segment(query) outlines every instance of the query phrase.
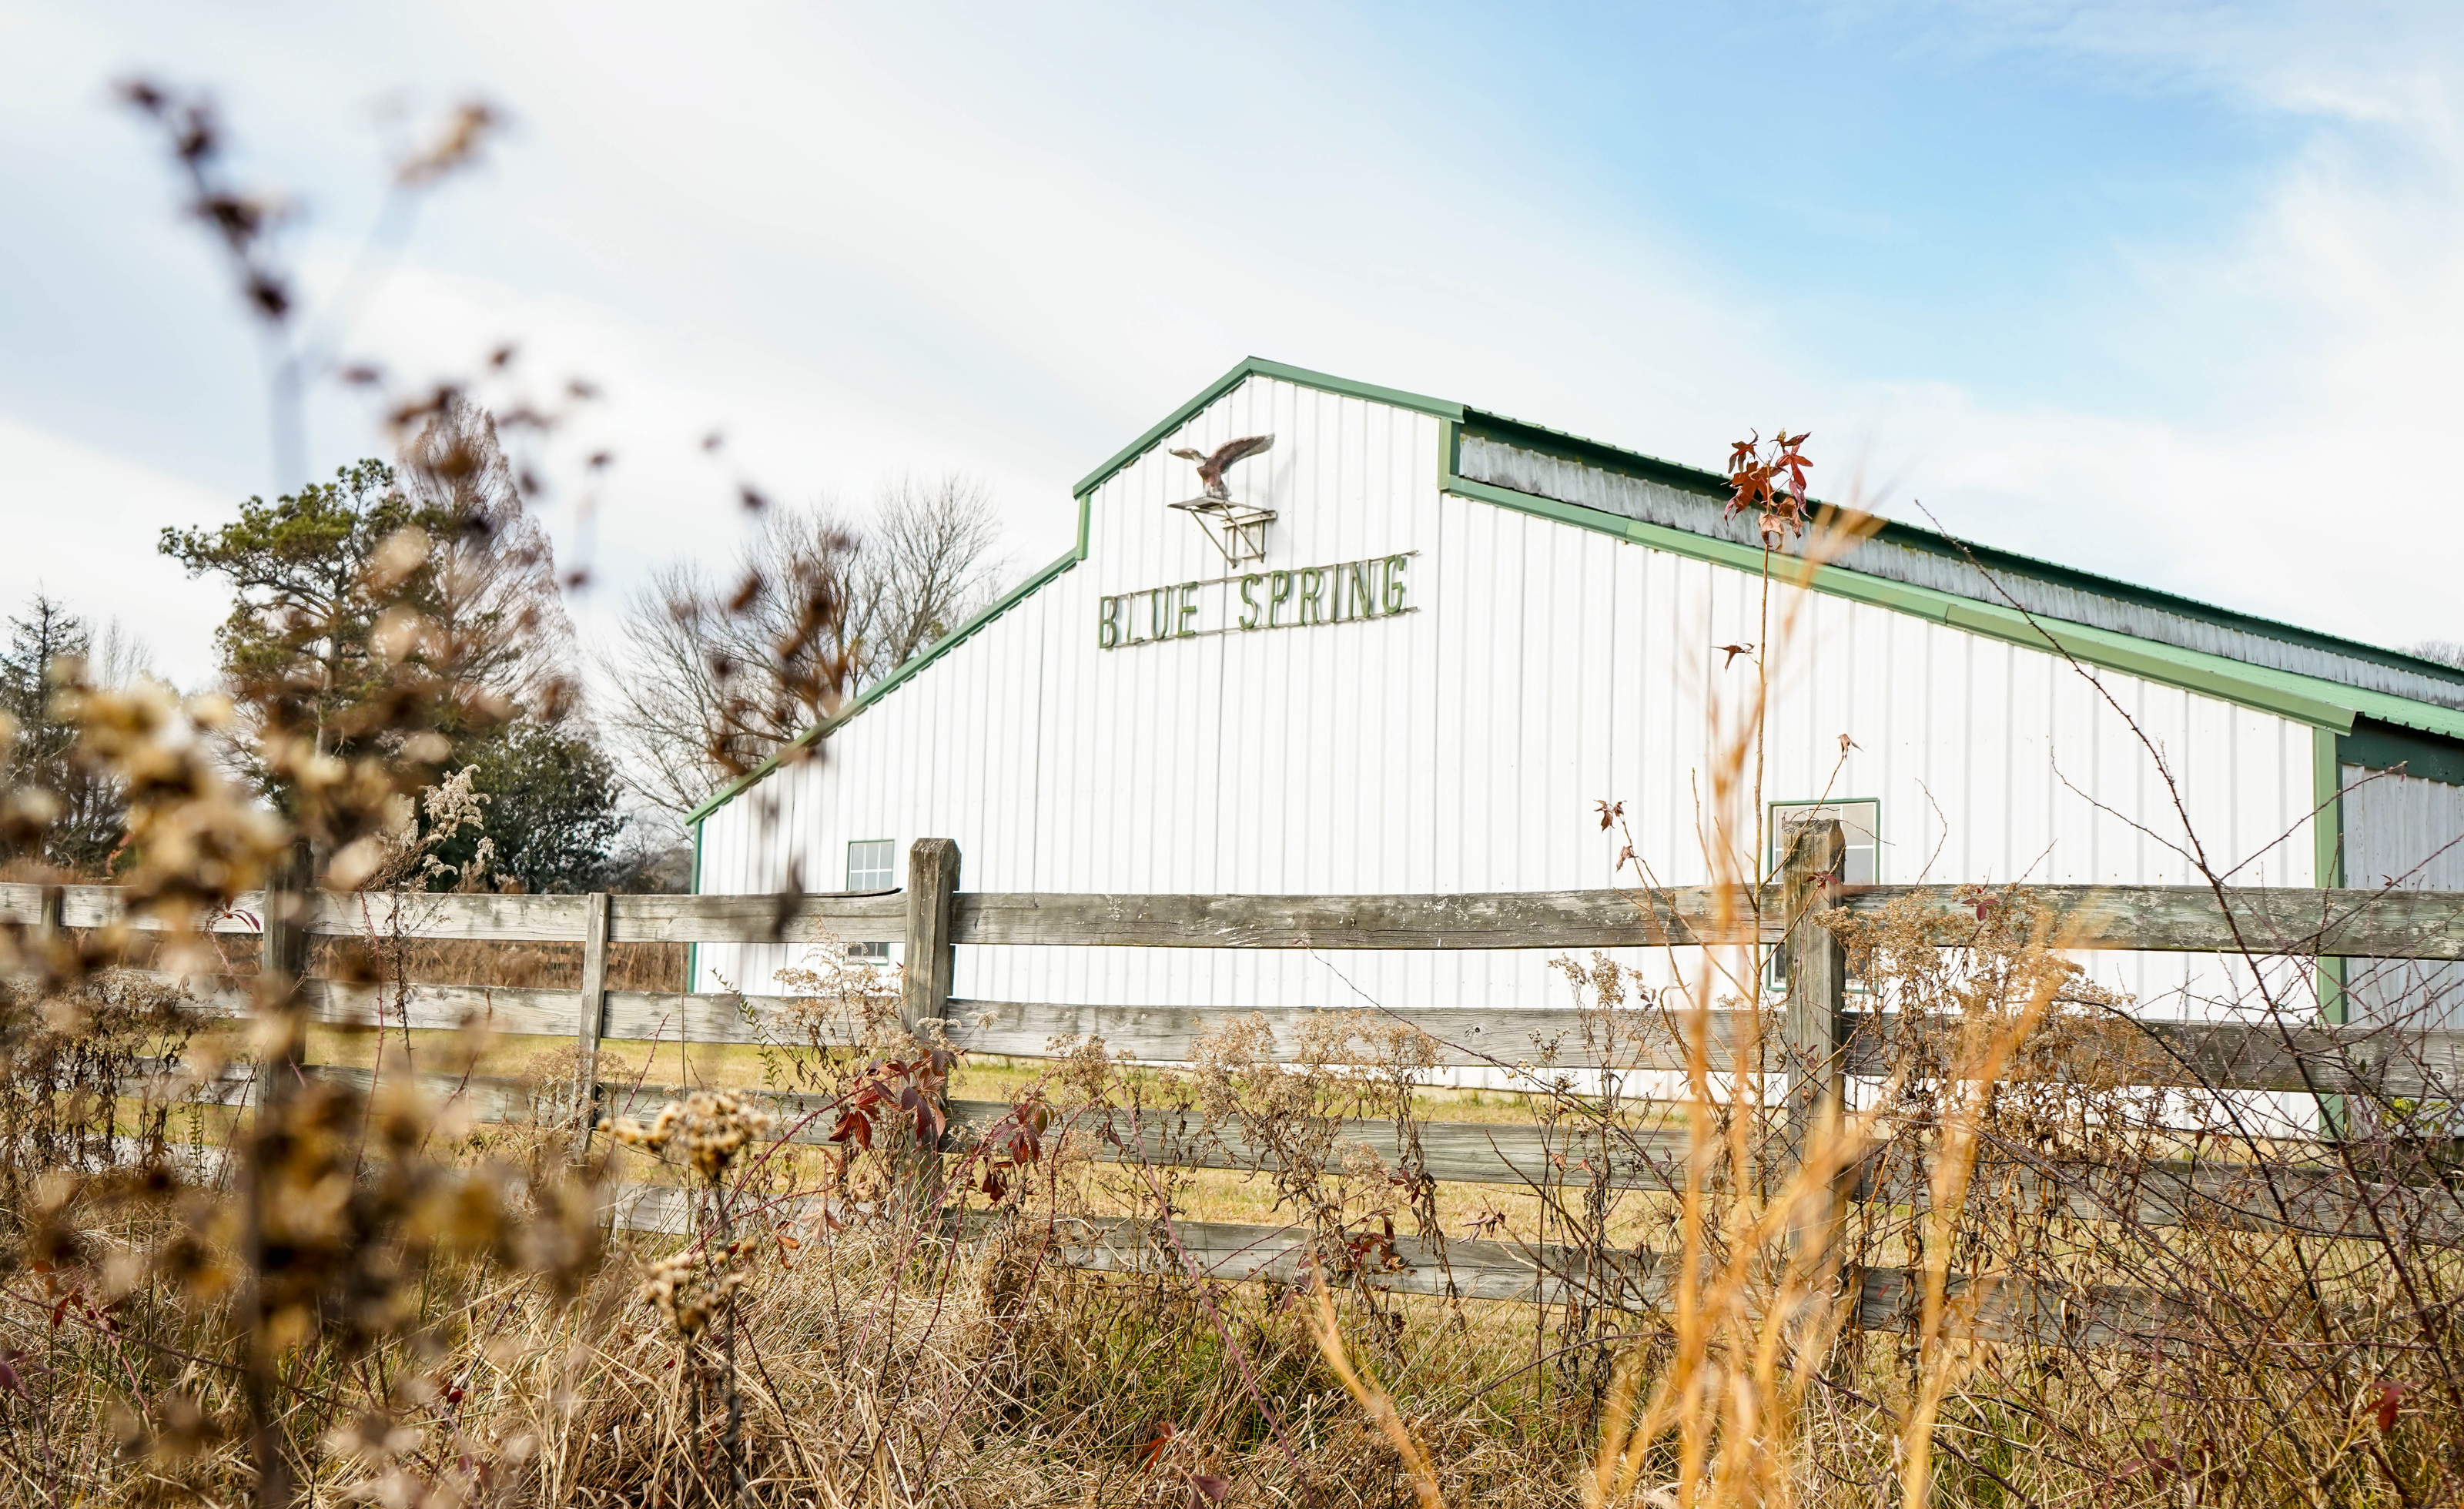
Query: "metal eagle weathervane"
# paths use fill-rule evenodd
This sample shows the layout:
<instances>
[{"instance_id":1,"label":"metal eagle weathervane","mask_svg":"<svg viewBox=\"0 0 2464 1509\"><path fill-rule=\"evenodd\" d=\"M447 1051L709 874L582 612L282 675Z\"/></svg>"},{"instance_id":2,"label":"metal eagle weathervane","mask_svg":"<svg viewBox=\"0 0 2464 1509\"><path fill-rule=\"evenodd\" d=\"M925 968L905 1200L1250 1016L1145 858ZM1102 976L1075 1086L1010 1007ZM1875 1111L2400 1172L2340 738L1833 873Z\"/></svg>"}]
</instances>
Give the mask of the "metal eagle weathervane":
<instances>
[{"instance_id":1,"label":"metal eagle weathervane","mask_svg":"<svg viewBox=\"0 0 2464 1509\"><path fill-rule=\"evenodd\" d=\"M1276 517L1275 512L1233 500L1224 474L1234 464L1272 448L1274 437L1270 434L1239 438L1224 443L1210 453L1185 448L1173 449L1168 454L1197 463L1203 492L1199 497L1171 505L1195 516L1231 568L1238 569L1244 561L1264 559L1265 526Z\"/></svg>"}]
</instances>

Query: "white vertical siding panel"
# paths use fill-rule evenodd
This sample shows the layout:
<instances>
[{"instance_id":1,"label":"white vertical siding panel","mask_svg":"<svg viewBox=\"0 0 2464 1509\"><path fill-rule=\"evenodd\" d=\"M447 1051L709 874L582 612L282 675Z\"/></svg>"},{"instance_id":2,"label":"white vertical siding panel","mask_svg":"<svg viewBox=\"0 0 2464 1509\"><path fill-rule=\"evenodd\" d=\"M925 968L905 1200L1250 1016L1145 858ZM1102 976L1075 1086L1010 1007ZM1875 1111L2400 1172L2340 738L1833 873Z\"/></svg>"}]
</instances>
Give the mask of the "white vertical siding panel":
<instances>
[{"instance_id":1,"label":"white vertical siding panel","mask_svg":"<svg viewBox=\"0 0 2464 1509\"><path fill-rule=\"evenodd\" d=\"M1459 612L1457 604L1471 597L1467 588L1478 547L1474 532L1482 506L1450 496L1439 500L1441 548L1433 558L1420 558L1422 611L1431 618L1435 662L1433 739L1429 746L1434 798L1430 812L1430 887L1438 892L1470 889L1465 853L1476 764L1469 734L1479 715L1472 653L1475 631L1467 602ZM1454 989L1463 973L1459 967L1433 976L1430 1005L1449 1007L1459 1002Z\"/></svg>"},{"instance_id":2,"label":"white vertical siding panel","mask_svg":"<svg viewBox=\"0 0 2464 1509\"><path fill-rule=\"evenodd\" d=\"M2415 776L2342 766L2344 847L2347 884L2358 887L2464 890L2464 788ZM2353 960L2346 966L2356 1019L2451 1029L2464 1023L2464 966Z\"/></svg>"}]
</instances>

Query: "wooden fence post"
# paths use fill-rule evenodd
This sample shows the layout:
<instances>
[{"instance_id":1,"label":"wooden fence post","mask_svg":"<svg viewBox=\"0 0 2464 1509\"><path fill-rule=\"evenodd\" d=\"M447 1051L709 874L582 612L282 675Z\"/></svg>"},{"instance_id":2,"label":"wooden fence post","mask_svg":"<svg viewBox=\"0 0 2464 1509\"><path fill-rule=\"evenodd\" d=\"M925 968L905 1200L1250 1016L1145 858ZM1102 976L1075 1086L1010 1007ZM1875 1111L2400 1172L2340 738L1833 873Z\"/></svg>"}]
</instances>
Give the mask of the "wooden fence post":
<instances>
[{"instance_id":1,"label":"wooden fence post","mask_svg":"<svg viewBox=\"0 0 2464 1509\"><path fill-rule=\"evenodd\" d=\"M268 869L260 947L259 1012L275 1014L281 1024L282 1038L258 1061L254 1099L258 1110L288 1096L305 1055L305 1018L298 1011L301 985L308 972L315 877L314 860L308 841L301 837Z\"/></svg>"},{"instance_id":2,"label":"wooden fence post","mask_svg":"<svg viewBox=\"0 0 2464 1509\"><path fill-rule=\"evenodd\" d=\"M926 1022L946 1018L955 973L954 903L960 874L960 854L954 840L919 838L911 847L906 891L907 905L904 946L902 1017L910 1031L923 1037ZM918 1150L918 1204L927 1206L938 1193L940 1168L937 1146ZM946 1119L946 1088L939 1096L940 1109Z\"/></svg>"},{"instance_id":3,"label":"wooden fence post","mask_svg":"<svg viewBox=\"0 0 2464 1509\"><path fill-rule=\"evenodd\" d=\"M251 1452L257 1475L256 1501L261 1505L290 1505L297 1497L274 1401L277 1366L268 1328L270 1314L265 1292L269 1255L266 1236L278 1192L267 1186L265 1163L270 1146L285 1122L305 1058L305 1015L301 1010L301 983L308 970L316 874L314 855L307 838L298 837L269 867L264 897L256 1009L260 1028L271 1024L279 1035L263 1043L253 1084L253 1109L248 1136L238 1142L244 1217L245 1287L239 1309L249 1335L241 1386L250 1417Z\"/></svg>"},{"instance_id":4,"label":"wooden fence post","mask_svg":"<svg viewBox=\"0 0 2464 1509\"><path fill-rule=\"evenodd\" d=\"M1847 965L1844 944L1822 921L1832 910L1845 839L1837 820L1811 820L1793 827L1784 877L1787 995L1781 1034L1788 1086L1782 1107L1786 1163L1777 1179L1792 1179L1806 1157L1825 1140L1838 1135L1845 1098L1845 998ZM1855 1173L1842 1169L1819 1195L1800 1202L1792 1223L1792 1246L1811 1259L1816 1290L1830 1291L1838 1274L1842 1228Z\"/></svg>"},{"instance_id":5,"label":"wooden fence post","mask_svg":"<svg viewBox=\"0 0 2464 1509\"><path fill-rule=\"evenodd\" d=\"M582 967L577 1017L576 1124L572 1159L578 1163L586 1158L598 1110L596 1063L599 1042L605 1023L606 962L611 906L607 893L590 893L586 900Z\"/></svg>"},{"instance_id":6,"label":"wooden fence post","mask_svg":"<svg viewBox=\"0 0 2464 1509\"><path fill-rule=\"evenodd\" d=\"M40 889L38 903L38 920L33 934L40 971L49 973L61 971L60 953L67 942L64 920L65 903L65 886L45 884Z\"/></svg>"}]
</instances>

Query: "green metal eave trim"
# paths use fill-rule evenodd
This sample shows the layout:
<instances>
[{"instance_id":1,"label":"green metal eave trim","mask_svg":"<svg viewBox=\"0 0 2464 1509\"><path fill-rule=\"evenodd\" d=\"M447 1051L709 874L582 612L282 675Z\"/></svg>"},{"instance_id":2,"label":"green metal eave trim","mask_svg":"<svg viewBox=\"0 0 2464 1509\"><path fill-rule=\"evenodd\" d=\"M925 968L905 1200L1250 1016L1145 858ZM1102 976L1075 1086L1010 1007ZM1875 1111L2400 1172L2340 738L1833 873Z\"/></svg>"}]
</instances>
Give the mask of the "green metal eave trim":
<instances>
[{"instance_id":1,"label":"green metal eave trim","mask_svg":"<svg viewBox=\"0 0 2464 1509\"><path fill-rule=\"evenodd\" d=\"M2351 764L2382 772L2402 765L2406 775L2453 785L2464 785L2464 742L2429 737L2403 728L2387 726L2373 719L2365 719L2338 740L2335 755L2338 766Z\"/></svg>"},{"instance_id":2,"label":"green metal eave trim","mask_svg":"<svg viewBox=\"0 0 2464 1509\"><path fill-rule=\"evenodd\" d=\"M1461 405L1444 400L1362 383L1255 357L1245 358L1079 482L1072 492L1082 499L1243 381L1254 376L1270 378L1337 395L1364 399L1449 420L1460 420L1464 412Z\"/></svg>"},{"instance_id":3,"label":"green metal eave trim","mask_svg":"<svg viewBox=\"0 0 2464 1509\"><path fill-rule=\"evenodd\" d=\"M2080 662L2287 716L2340 734L2351 732L2357 715L2464 740L2464 712L2141 639L2120 632L2026 615L2010 606L1881 579L1831 565L1808 569L1799 557L1774 556L1769 560L1774 577L1833 595L1933 620L2035 649L2067 654ZM1755 548L1451 475L1442 481L1442 491L1694 558L1759 575L1766 567L1765 554Z\"/></svg>"},{"instance_id":4,"label":"green metal eave trim","mask_svg":"<svg viewBox=\"0 0 2464 1509\"><path fill-rule=\"evenodd\" d=\"M702 820L772 773L795 752L814 745L913 678L1036 591L1084 559L1085 522L1082 499L1081 544L1017 585L986 608L845 704L829 717L796 736L762 763L691 812L685 820L698 831Z\"/></svg>"},{"instance_id":5,"label":"green metal eave trim","mask_svg":"<svg viewBox=\"0 0 2464 1509\"><path fill-rule=\"evenodd\" d=\"M700 895L703 862L703 828L699 820L690 823L692 838L692 865L688 893ZM685 989L689 994L694 990L697 977L698 943L689 943L685 971Z\"/></svg>"},{"instance_id":6,"label":"green metal eave trim","mask_svg":"<svg viewBox=\"0 0 2464 1509\"><path fill-rule=\"evenodd\" d=\"M2314 886L2324 890L2344 886L2341 750L2346 737L2332 731L2321 729L2314 731L2314 810L2312 816L2314 845ZM2321 1020L2339 1026L2348 1020L2347 967L2344 958L2329 956L2317 960L2316 989ZM2333 1132L2341 1132L2345 1117L2343 1097L2320 1097L2319 1107L2322 1123Z\"/></svg>"}]
</instances>

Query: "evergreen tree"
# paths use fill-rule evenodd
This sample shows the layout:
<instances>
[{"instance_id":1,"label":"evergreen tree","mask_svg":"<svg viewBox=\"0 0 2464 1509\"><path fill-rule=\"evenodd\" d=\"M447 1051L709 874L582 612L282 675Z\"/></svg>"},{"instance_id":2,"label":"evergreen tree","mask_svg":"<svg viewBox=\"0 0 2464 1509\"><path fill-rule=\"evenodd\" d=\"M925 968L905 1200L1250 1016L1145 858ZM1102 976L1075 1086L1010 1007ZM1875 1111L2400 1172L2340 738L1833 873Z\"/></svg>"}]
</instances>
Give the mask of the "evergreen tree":
<instances>
[{"instance_id":1,"label":"evergreen tree","mask_svg":"<svg viewBox=\"0 0 2464 1509\"><path fill-rule=\"evenodd\" d=\"M379 645L380 625L395 606L433 617L440 609L436 541L451 540L456 522L445 509L415 503L397 486L392 467L372 458L338 470L333 483L311 484L270 504L253 496L241 506L239 520L214 529L163 530L158 548L197 577L214 573L233 587L233 607L216 634L223 669L236 700L260 728L274 718L313 733L319 752L346 758L365 753L359 729L385 722L356 716L395 690L406 667L417 672L450 675L451 645L412 644ZM453 720L485 726L482 716ZM398 556L379 559L391 544ZM452 738L461 729L439 729Z\"/></svg>"},{"instance_id":2,"label":"evergreen tree","mask_svg":"<svg viewBox=\"0 0 2464 1509\"><path fill-rule=\"evenodd\" d=\"M0 651L0 710L15 727L15 742L9 748L5 776L8 787L47 790L56 801L56 815L42 842L40 860L58 867L89 874L102 871L124 835L125 798L118 783L76 758L77 729L60 713L59 693L74 667L83 670L95 648L87 623L38 589L22 617L10 617L7 648Z\"/></svg>"},{"instance_id":3,"label":"evergreen tree","mask_svg":"<svg viewBox=\"0 0 2464 1509\"><path fill-rule=\"evenodd\" d=\"M574 725L546 725L526 720L511 723L468 749L473 790L487 798L479 830L465 829L437 847L437 858L457 871L472 863L482 836L492 843L493 853L483 884L510 878L525 891L575 893L610 887L615 879L612 856L625 824L614 768L596 743Z\"/></svg>"}]
</instances>

